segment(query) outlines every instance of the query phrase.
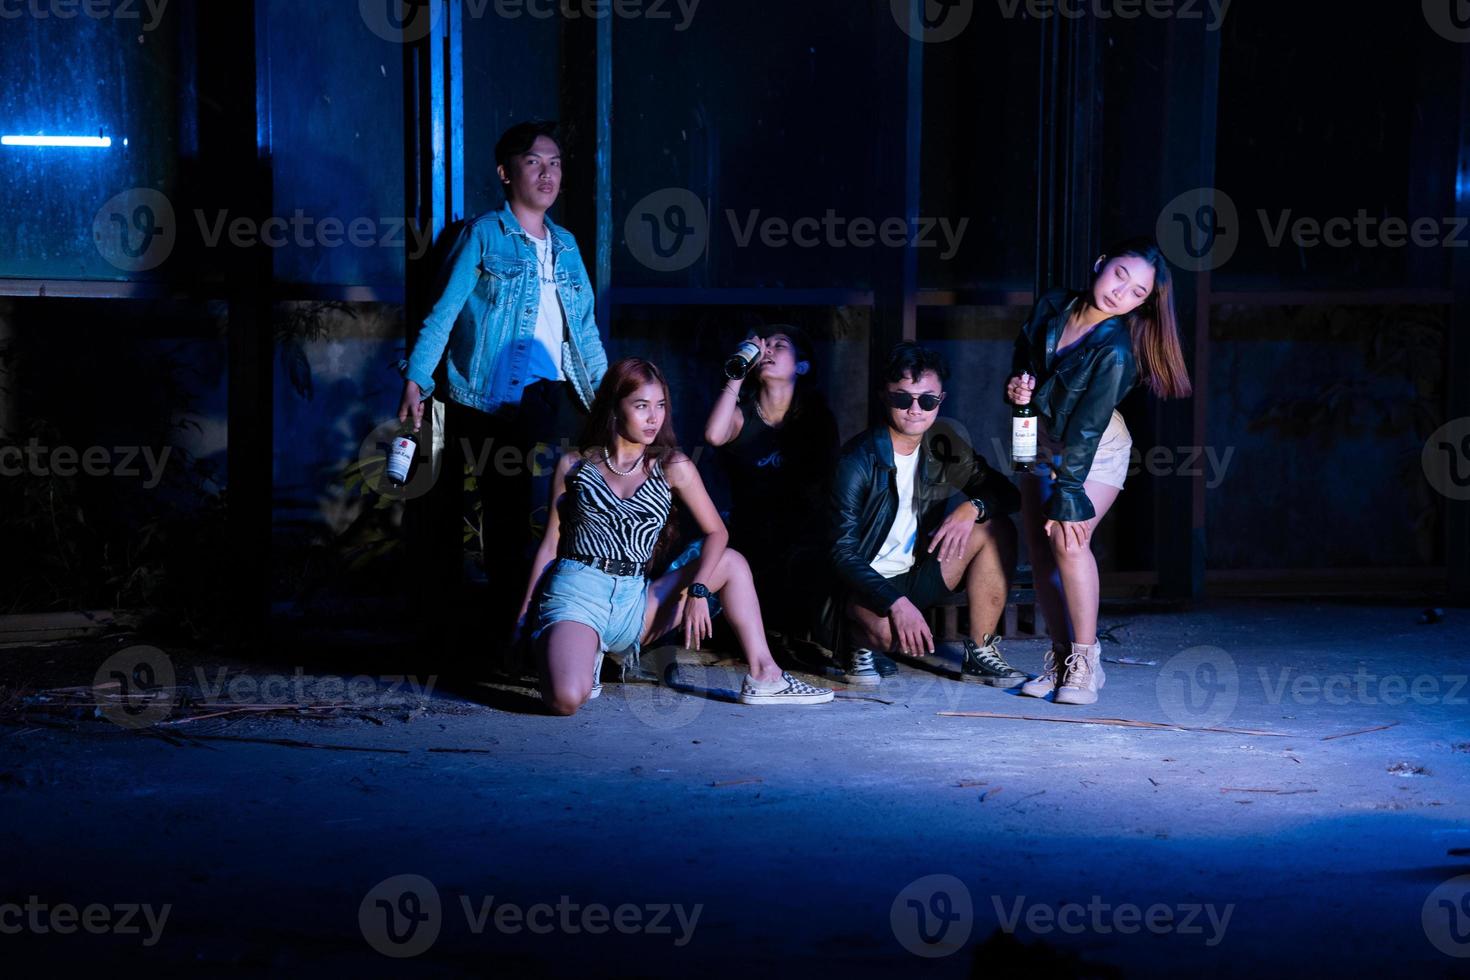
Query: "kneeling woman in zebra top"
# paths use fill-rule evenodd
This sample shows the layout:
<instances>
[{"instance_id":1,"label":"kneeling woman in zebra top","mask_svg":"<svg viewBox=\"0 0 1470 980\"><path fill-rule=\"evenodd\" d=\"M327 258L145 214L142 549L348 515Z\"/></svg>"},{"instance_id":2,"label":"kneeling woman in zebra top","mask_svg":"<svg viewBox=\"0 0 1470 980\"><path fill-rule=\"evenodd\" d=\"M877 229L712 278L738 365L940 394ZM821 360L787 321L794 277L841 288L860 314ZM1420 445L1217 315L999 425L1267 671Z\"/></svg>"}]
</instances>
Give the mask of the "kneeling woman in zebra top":
<instances>
[{"instance_id":1,"label":"kneeling woman in zebra top","mask_svg":"<svg viewBox=\"0 0 1470 980\"><path fill-rule=\"evenodd\" d=\"M598 682L603 654L636 654L646 641L682 627L685 647L696 649L712 632L708 596L717 595L742 646L749 670L739 697L744 704L816 704L833 700L831 690L814 687L782 671L770 655L749 565L739 553L727 547L728 533L693 462L676 447L667 385L656 365L633 357L611 365L597 392L578 452L564 454L554 473L546 533L534 561L520 617L542 664L542 696L552 713L569 716L601 691ZM686 506L705 537L698 560L651 582L646 575L651 562L671 544L671 511L675 496Z\"/></svg>"}]
</instances>

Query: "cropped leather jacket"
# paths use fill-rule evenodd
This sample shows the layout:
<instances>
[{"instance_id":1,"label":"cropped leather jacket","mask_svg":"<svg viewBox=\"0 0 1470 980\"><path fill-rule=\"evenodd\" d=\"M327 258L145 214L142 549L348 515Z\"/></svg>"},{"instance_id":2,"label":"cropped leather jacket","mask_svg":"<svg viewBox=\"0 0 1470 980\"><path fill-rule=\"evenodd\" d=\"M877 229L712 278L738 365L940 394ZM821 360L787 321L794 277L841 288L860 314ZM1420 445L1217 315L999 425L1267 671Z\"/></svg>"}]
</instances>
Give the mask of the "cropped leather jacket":
<instances>
[{"instance_id":1,"label":"cropped leather jacket","mask_svg":"<svg viewBox=\"0 0 1470 980\"><path fill-rule=\"evenodd\" d=\"M1079 292L1059 290L1043 294L1016 339L1011 377L1028 373L1037 380L1031 401L1049 435L1063 446L1061 465L1056 468L1056 482L1046 508L1047 517L1058 521L1081 522L1095 517L1095 509L1084 491L1085 478L1091 467L1100 440L1120 402L1140 380L1127 322L1118 316L1102 321L1059 360L1056 356L1058 343L1074 304L1082 298Z\"/></svg>"}]
</instances>

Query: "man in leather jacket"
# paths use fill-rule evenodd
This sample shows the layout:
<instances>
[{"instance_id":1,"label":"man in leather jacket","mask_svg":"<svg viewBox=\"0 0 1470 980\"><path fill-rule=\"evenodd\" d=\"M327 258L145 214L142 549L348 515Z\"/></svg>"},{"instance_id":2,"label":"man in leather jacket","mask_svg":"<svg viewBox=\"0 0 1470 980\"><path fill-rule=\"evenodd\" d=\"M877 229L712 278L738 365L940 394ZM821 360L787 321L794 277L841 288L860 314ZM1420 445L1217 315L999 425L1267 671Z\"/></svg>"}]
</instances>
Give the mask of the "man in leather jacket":
<instances>
[{"instance_id":1,"label":"man in leather jacket","mask_svg":"<svg viewBox=\"0 0 1470 980\"><path fill-rule=\"evenodd\" d=\"M941 355L907 342L895 348L882 375L880 394L885 405L884 422L848 443L837 465L831 504L831 557L841 587L829 610L837 636L834 649L850 649L843 663L845 680L854 685L880 684L877 651L893 651L917 657L934 652L934 639L922 611L962 592L969 600L971 636L966 639L961 678L1006 688L1022 684L1028 677L1005 662L996 648L995 629L1003 613L1016 554L1016 532L1010 516L1019 509L1020 495L1008 478L988 465L952 423L938 418L949 371Z\"/></svg>"}]
</instances>

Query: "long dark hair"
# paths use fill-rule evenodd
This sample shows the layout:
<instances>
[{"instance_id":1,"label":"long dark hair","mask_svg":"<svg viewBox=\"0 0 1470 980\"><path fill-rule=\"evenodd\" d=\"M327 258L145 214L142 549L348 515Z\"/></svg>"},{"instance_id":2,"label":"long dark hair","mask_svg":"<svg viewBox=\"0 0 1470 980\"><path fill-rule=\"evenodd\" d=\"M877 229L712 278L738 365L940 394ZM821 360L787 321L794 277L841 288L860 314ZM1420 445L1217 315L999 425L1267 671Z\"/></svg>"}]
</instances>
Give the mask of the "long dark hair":
<instances>
[{"instance_id":1,"label":"long dark hair","mask_svg":"<svg viewBox=\"0 0 1470 980\"><path fill-rule=\"evenodd\" d=\"M1141 381L1159 398L1183 398L1193 394L1179 336L1170 270L1157 243L1149 238L1135 238L1121 242L1106 250L1091 283L1094 288L1103 269L1111 259L1127 256L1141 258L1153 267L1155 274L1154 289L1143 303L1126 317L1135 356L1139 366Z\"/></svg>"},{"instance_id":2,"label":"long dark hair","mask_svg":"<svg viewBox=\"0 0 1470 980\"><path fill-rule=\"evenodd\" d=\"M672 401L667 383L660 369L653 362L630 356L610 365L597 391L579 441L580 452L593 466L592 451L600 447L610 449L614 445L619 419L619 406L622 401L643 386L656 383L661 387L666 406L661 427L645 454L642 465L646 475L651 475L655 462L687 458L679 451L672 421ZM670 519L666 522L654 551L651 565L656 565L667 555L677 536L677 520Z\"/></svg>"},{"instance_id":3,"label":"long dark hair","mask_svg":"<svg viewBox=\"0 0 1470 980\"><path fill-rule=\"evenodd\" d=\"M777 335L782 335L790 339L797 361L806 361L809 366L807 373L796 376L792 402L783 425L795 426L805 417L816 413L826 404L817 382L817 364L814 354L814 347L809 335L799 327L789 324L779 323L758 326L751 331L752 335L762 340L768 340ZM742 399L754 403L759 394L759 384L747 386L742 392Z\"/></svg>"}]
</instances>

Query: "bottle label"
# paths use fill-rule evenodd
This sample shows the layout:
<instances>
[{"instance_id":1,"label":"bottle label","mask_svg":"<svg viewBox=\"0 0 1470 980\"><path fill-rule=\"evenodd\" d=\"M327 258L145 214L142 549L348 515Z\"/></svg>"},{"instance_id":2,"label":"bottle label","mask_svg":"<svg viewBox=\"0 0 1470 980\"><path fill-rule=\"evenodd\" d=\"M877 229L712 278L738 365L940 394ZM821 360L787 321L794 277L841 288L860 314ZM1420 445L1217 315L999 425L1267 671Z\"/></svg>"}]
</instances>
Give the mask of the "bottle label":
<instances>
[{"instance_id":1,"label":"bottle label","mask_svg":"<svg viewBox=\"0 0 1470 980\"><path fill-rule=\"evenodd\" d=\"M1036 457L1038 445L1036 421L1036 417L1013 417L1012 446L1012 459L1018 461L1033 461Z\"/></svg>"},{"instance_id":2,"label":"bottle label","mask_svg":"<svg viewBox=\"0 0 1470 980\"><path fill-rule=\"evenodd\" d=\"M401 437L394 440L389 450L386 471L387 480L396 485L401 485L407 482L408 476L417 445L414 440L405 437Z\"/></svg>"}]
</instances>

